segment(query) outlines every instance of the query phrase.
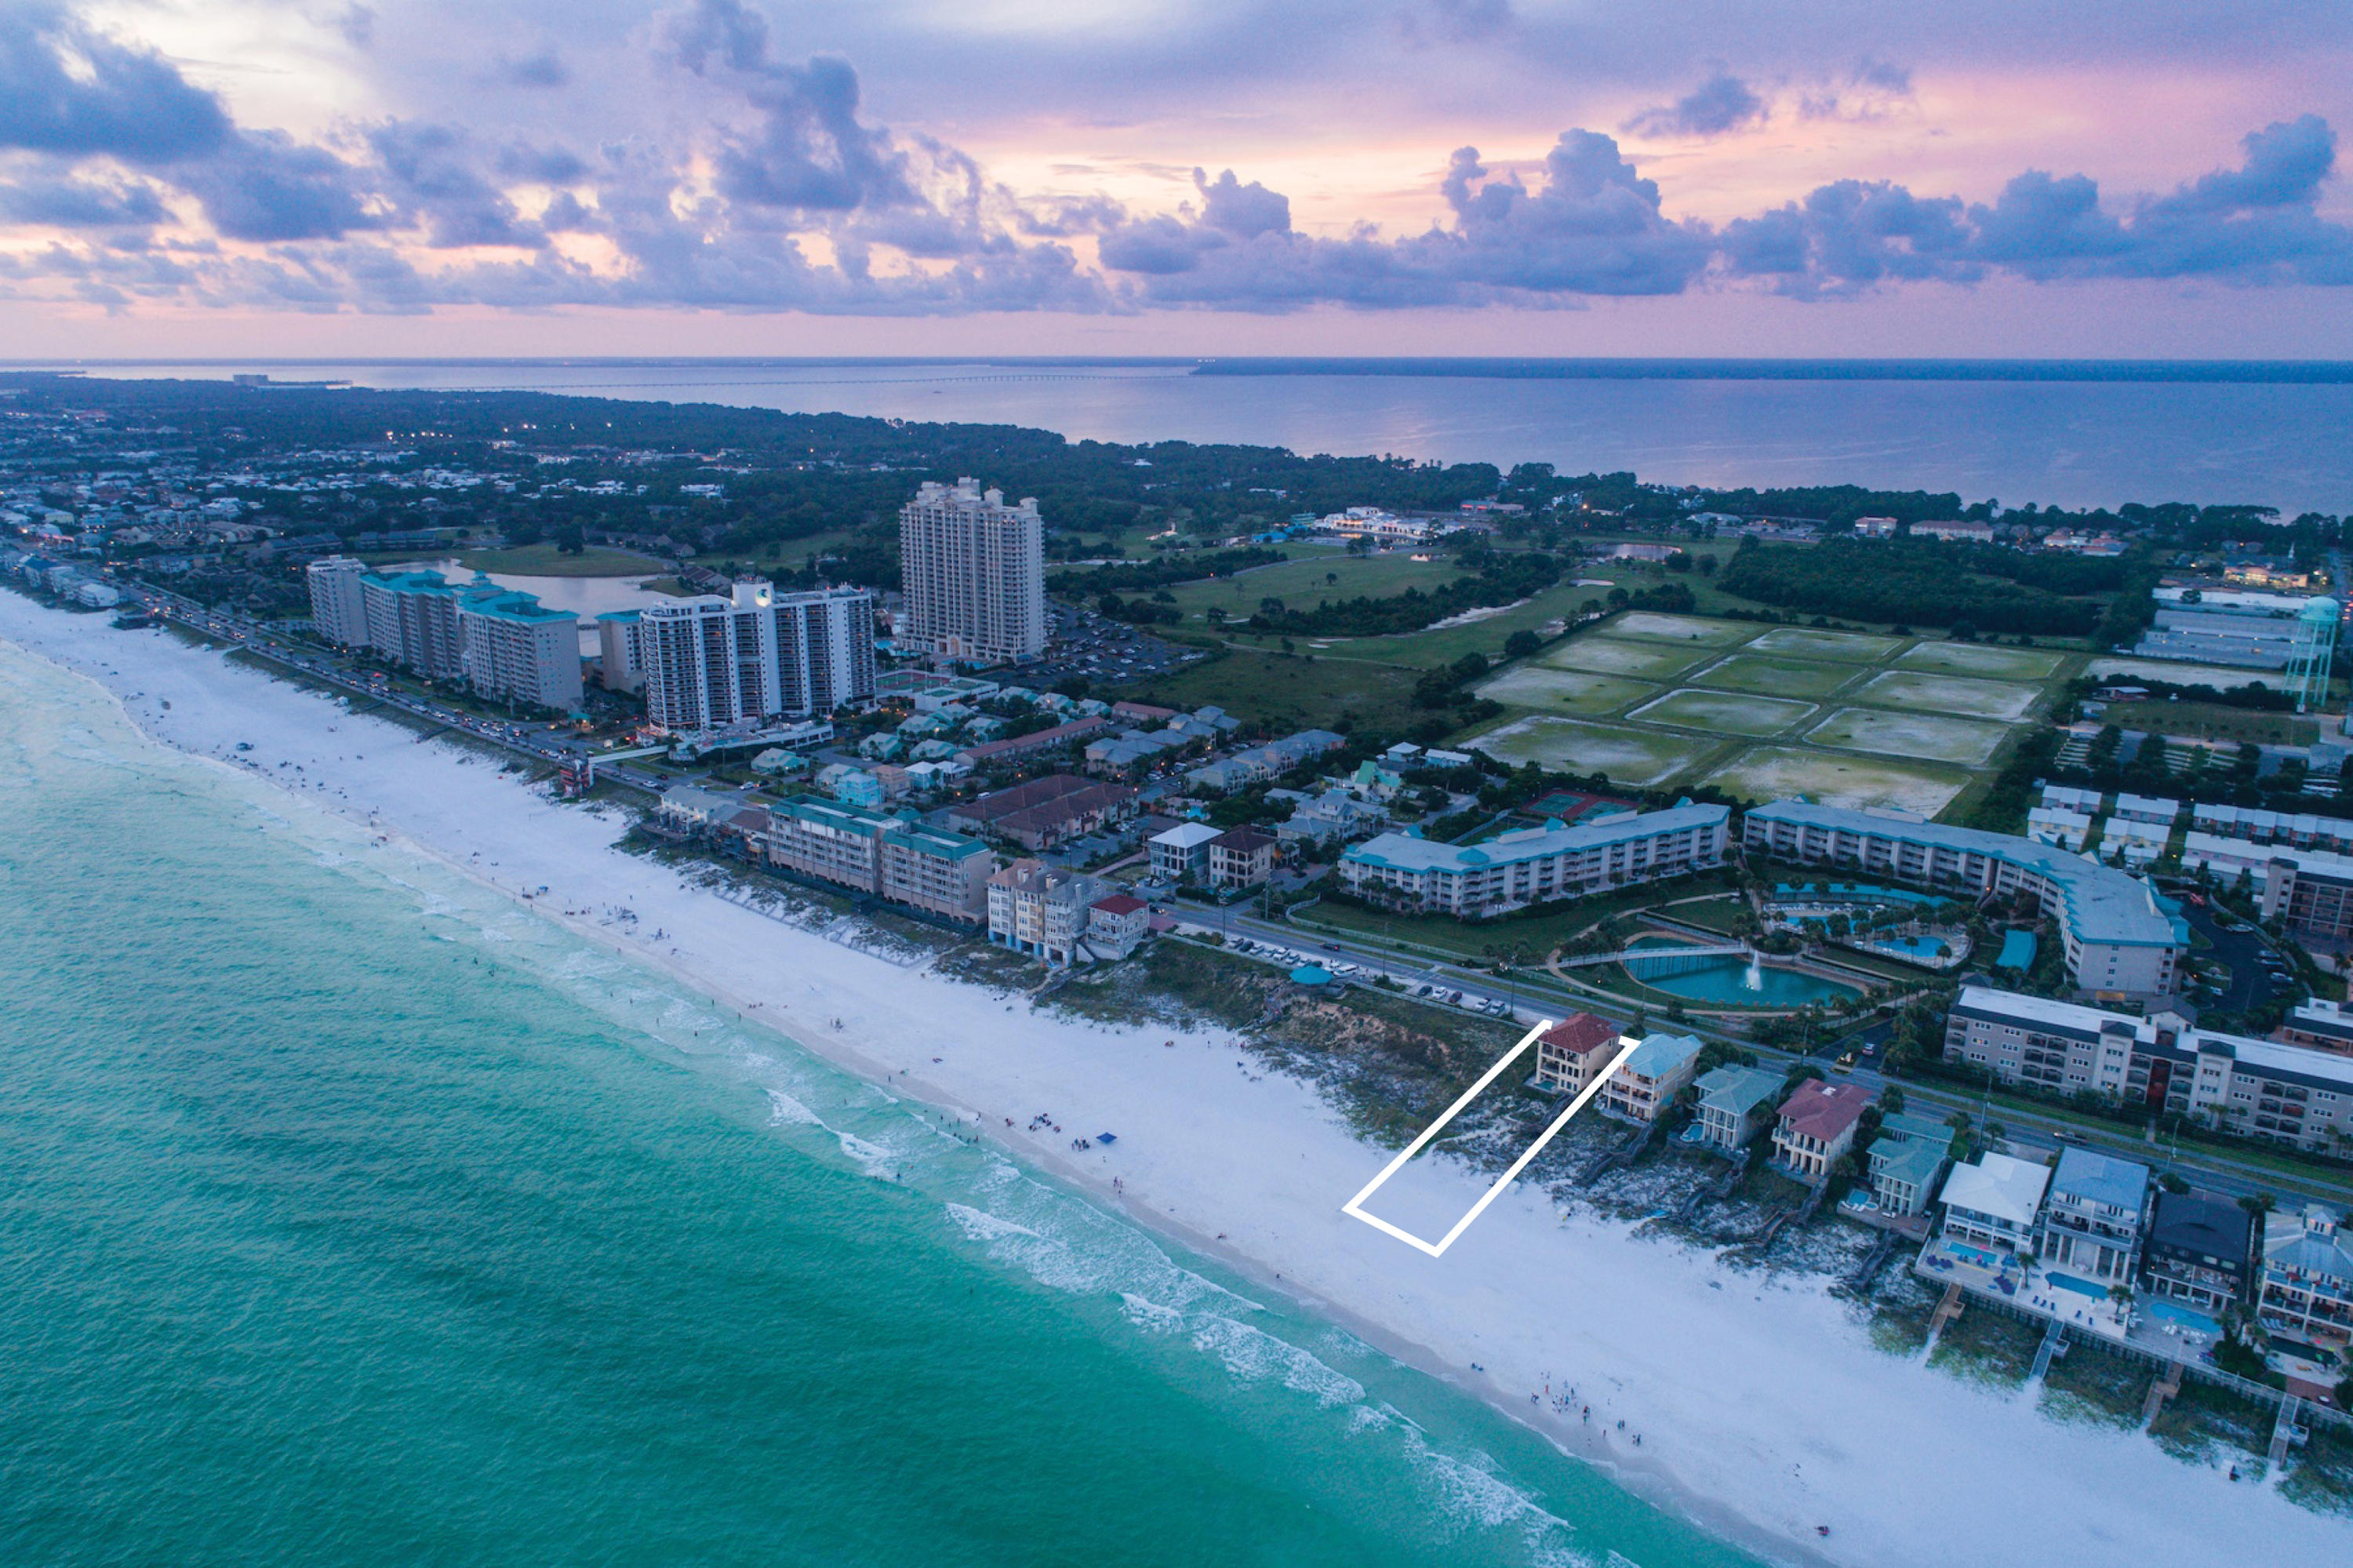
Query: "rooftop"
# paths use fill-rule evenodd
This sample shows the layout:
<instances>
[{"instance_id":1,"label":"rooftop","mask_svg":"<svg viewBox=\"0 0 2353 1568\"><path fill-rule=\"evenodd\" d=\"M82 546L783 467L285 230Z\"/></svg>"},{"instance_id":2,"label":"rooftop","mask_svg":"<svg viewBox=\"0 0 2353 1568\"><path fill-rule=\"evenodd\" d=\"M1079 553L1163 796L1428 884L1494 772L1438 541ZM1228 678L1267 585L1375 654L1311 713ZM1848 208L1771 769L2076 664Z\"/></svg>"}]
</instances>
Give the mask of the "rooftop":
<instances>
[{"instance_id":1,"label":"rooftop","mask_svg":"<svg viewBox=\"0 0 2353 1568\"><path fill-rule=\"evenodd\" d=\"M1943 849L2000 860L2039 874L2059 891L2068 921L2078 940L2121 946L2188 946L2187 922L2160 907L2151 886L2129 874L2087 861L2070 852L2023 838L1977 830L1906 821L1849 809L1817 805L1802 800L1784 800L1750 810L1748 820L1886 837L1933 849Z\"/></svg>"},{"instance_id":2,"label":"rooftop","mask_svg":"<svg viewBox=\"0 0 2353 1568\"><path fill-rule=\"evenodd\" d=\"M2149 1245L2172 1247L2245 1266L2253 1250L2256 1233L2256 1216L2232 1200L2207 1192L2158 1193L2147 1234Z\"/></svg>"},{"instance_id":3,"label":"rooftop","mask_svg":"<svg viewBox=\"0 0 2353 1568\"><path fill-rule=\"evenodd\" d=\"M1778 1120L1791 1133L1808 1136L1830 1144L1852 1128L1871 1101L1870 1090L1852 1082L1831 1084L1816 1078L1801 1082L1780 1108Z\"/></svg>"},{"instance_id":4,"label":"rooftop","mask_svg":"<svg viewBox=\"0 0 2353 1568\"><path fill-rule=\"evenodd\" d=\"M1694 1036L1654 1033L1646 1037L1627 1058L1622 1070L1627 1075L1654 1080L1664 1078L1678 1071L1697 1056L1703 1048L1702 1043Z\"/></svg>"},{"instance_id":5,"label":"rooftop","mask_svg":"<svg viewBox=\"0 0 2353 1568\"><path fill-rule=\"evenodd\" d=\"M2031 1225L2037 1215L2051 1173L2047 1167L1989 1151L1974 1163L1955 1166L1940 1195L1944 1203L1990 1215L2021 1227Z\"/></svg>"},{"instance_id":6,"label":"rooftop","mask_svg":"<svg viewBox=\"0 0 2353 1568\"><path fill-rule=\"evenodd\" d=\"M1722 825L1729 821L1729 809L1722 805L1685 805L1654 812L1621 814L1571 827L1554 825L1513 832L1472 846L1450 845L1400 833L1384 833L1347 851L1343 860L1413 872L1440 870L1461 873L1526 860L1581 852L1666 833Z\"/></svg>"},{"instance_id":7,"label":"rooftop","mask_svg":"<svg viewBox=\"0 0 2353 1568\"><path fill-rule=\"evenodd\" d=\"M2063 1150L2050 1184L2052 1196L2065 1195L2137 1213L2145 1202L2151 1173L2148 1167L2086 1149L2070 1148Z\"/></svg>"},{"instance_id":8,"label":"rooftop","mask_svg":"<svg viewBox=\"0 0 2353 1568\"><path fill-rule=\"evenodd\" d=\"M1726 1065L1710 1070L1695 1080L1702 1105L1744 1120L1760 1106L1779 1097L1785 1075L1764 1068Z\"/></svg>"},{"instance_id":9,"label":"rooftop","mask_svg":"<svg viewBox=\"0 0 2353 1568\"><path fill-rule=\"evenodd\" d=\"M1541 1044L1580 1055L1615 1046L1621 1036L1616 1027L1592 1014L1581 1012L1570 1015L1549 1030L1539 1039Z\"/></svg>"}]
</instances>

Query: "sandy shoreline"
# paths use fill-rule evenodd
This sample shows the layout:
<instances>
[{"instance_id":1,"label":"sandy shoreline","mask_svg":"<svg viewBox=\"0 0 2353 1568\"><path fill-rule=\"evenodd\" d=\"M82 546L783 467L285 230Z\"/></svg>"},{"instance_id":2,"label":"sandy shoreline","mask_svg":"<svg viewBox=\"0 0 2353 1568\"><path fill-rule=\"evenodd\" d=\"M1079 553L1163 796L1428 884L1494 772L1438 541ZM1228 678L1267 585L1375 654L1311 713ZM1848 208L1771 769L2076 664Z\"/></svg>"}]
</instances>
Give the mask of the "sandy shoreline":
<instances>
[{"instance_id":1,"label":"sandy shoreline","mask_svg":"<svg viewBox=\"0 0 2353 1568\"><path fill-rule=\"evenodd\" d=\"M1284 1293L1392 1355L1478 1395L1652 1499L1745 1546L1783 1560L1973 1564L1988 1561L2221 1564L2302 1551L2323 1562L2353 1551L2353 1528L2166 1456L2143 1436L2056 1424L2019 1393L1986 1391L1878 1352L1820 1281L1771 1283L1718 1268L1712 1257L1588 1217L1560 1218L1542 1193L1506 1193L1442 1260L1427 1258L1338 1213L1338 1206L1381 1162L1305 1085L1238 1071L1221 1033L1184 1037L1070 1021L827 941L689 886L675 869L612 850L619 818L547 800L484 760L153 632L129 633L0 593L0 637L100 682L157 740L253 774L514 897L572 931L643 963L848 1070L959 1116L1003 1148L1186 1246ZM1561 1422L1526 1398L1546 1383L1577 1385L1596 1423ZM1117 1150L1070 1151L1071 1133L1118 1130ZM1483 1183L1456 1171L1436 1174L1468 1207ZM563 913L626 906L639 918L619 926ZM1066 1131L1029 1135L1021 1124L1050 1108Z\"/></svg>"}]
</instances>

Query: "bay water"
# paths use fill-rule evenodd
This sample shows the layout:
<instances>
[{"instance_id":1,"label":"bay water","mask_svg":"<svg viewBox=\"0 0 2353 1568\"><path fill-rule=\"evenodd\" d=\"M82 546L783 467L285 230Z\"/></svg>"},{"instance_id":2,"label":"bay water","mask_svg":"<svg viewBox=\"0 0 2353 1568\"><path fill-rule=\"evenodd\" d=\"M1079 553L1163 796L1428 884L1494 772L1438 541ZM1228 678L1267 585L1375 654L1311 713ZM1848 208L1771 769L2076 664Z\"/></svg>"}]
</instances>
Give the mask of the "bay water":
<instances>
[{"instance_id":1,"label":"bay water","mask_svg":"<svg viewBox=\"0 0 2353 1568\"><path fill-rule=\"evenodd\" d=\"M2179 501L2353 514L2353 383L2344 379L2148 379L2145 366L2075 366L2094 378L2049 379L2031 365L2000 376L1964 366L1940 380L1930 366L1825 361L1801 374L1704 373L1681 361L1614 363L1609 376L1480 375L1481 362L1416 375L1409 362L1389 362L1377 374L1318 374L1312 364L1272 375L1194 375L1191 363L1168 361L494 360L90 363L92 376L226 378L234 369L378 387L518 390L1044 428L1077 440L1276 444L1303 453L1396 454L1430 461L1552 462L1563 472L1631 471L1654 482L1753 487L1851 483L2079 509Z\"/></svg>"},{"instance_id":2,"label":"bay water","mask_svg":"<svg viewBox=\"0 0 2353 1568\"><path fill-rule=\"evenodd\" d=\"M10 959L0 1027L0 1563L26 1563L1375 1564L1574 1563L1711 1568L1750 1560L1571 1460L1472 1399L971 1140L951 1123L752 1026L404 846L140 735L100 687L0 641L0 948Z\"/></svg>"}]
</instances>

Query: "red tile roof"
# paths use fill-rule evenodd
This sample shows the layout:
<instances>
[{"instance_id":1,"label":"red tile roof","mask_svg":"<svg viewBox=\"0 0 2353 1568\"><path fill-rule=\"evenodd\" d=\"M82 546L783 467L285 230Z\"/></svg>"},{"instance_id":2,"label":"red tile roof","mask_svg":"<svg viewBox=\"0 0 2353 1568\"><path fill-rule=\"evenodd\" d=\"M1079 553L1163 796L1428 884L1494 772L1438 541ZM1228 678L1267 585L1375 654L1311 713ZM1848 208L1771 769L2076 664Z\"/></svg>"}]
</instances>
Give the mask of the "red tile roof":
<instances>
[{"instance_id":1,"label":"red tile roof","mask_svg":"<svg viewBox=\"0 0 2353 1568\"><path fill-rule=\"evenodd\" d=\"M1589 1013L1578 1012L1561 1022L1541 1037L1541 1044L1581 1056L1616 1044L1621 1035L1616 1027Z\"/></svg>"},{"instance_id":2,"label":"red tile roof","mask_svg":"<svg viewBox=\"0 0 2353 1568\"><path fill-rule=\"evenodd\" d=\"M1092 907L1116 916L1124 916L1147 907L1146 902L1127 895L1113 895L1095 901Z\"/></svg>"},{"instance_id":3,"label":"red tile roof","mask_svg":"<svg viewBox=\"0 0 2353 1568\"><path fill-rule=\"evenodd\" d=\"M1779 1120L1791 1132L1810 1136L1826 1143L1834 1141L1854 1124L1871 1099L1871 1092L1856 1083L1832 1084L1810 1078L1801 1084L1779 1109Z\"/></svg>"}]
</instances>

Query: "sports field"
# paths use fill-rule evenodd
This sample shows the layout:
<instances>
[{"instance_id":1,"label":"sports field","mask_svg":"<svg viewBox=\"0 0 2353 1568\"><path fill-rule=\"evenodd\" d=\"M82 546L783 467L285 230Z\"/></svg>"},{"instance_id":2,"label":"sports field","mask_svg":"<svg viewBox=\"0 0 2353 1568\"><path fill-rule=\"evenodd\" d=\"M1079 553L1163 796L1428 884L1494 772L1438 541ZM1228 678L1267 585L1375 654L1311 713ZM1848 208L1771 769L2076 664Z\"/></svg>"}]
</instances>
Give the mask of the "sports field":
<instances>
[{"instance_id":1,"label":"sports field","mask_svg":"<svg viewBox=\"0 0 2353 1568\"><path fill-rule=\"evenodd\" d=\"M1690 770L1720 750L1723 743L1708 738L1532 715L1511 721L1478 737L1476 744L1492 757L1514 766L1533 758L1547 768L1586 774L1606 774L1611 780L1637 786L1651 786Z\"/></svg>"},{"instance_id":2,"label":"sports field","mask_svg":"<svg viewBox=\"0 0 2353 1568\"><path fill-rule=\"evenodd\" d=\"M2021 718L2041 694L2040 686L1895 670L1876 674L1851 694L1854 701L1926 713L2009 720Z\"/></svg>"},{"instance_id":3,"label":"sports field","mask_svg":"<svg viewBox=\"0 0 2353 1568\"><path fill-rule=\"evenodd\" d=\"M1659 686L1618 677L1550 669L1536 664L1524 664L1505 672L1477 688L1479 695L1511 706L1595 716L1615 713L1660 694Z\"/></svg>"},{"instance_id":4,"label":"sports field","mask_svg":"<svg viewBox=\"0 0 2353 1568\"><path fill-rule=\"evenodd\" d=\"M1653 641L1623 639L1598 633L1582 634L1538 657L1549 667L1662 681L1676 674L1709 655L1714 651L1694 643L1683 648Z\"/></svg>"},{"instance_id":5,"label":"sports field","mask_svg":"<svg viewBox=\"0 0 2353 1568\"><path fill-rule=\"evenodd\" d=\"M1684 689L1633 710L1627 717L1648 723L1725 734L1763 736L1780 733L1816 712L1813 705L1763 696Z\"/></svg>"},{"instance_id":6,"label":"sports field","mask_svg":"<svg viewBox=\"0 0 2353 1568\"><path fill-rule=\"evenodd\" d=\"M1493 675L1477 690L1511 712L1462 742L1513 764L1528 759L1631 785L1704 781L1755 800L1800 794L1824 803L1898 808L1929 816L1949 804L2035 714L2054 683L2081 670L2083 656L2050 651L1639 612L1620 616Z\"/></svg>"},{"instance_id":7,"label":"sports field","mask_svg":"<svg viewBox=\"0 0 2353 1568\"><path fill-rule=\"evenodd\" d=\"M1696 684L1779 697L1809 699L1826 697L1859 674L1854 665L1809 662L1742 652L1691 674L1688 678Z\"/></svg>"},{"instance_id":8,"label":"sports field","mask_svg":"<svg viewBox=\"0 0 2353 1568\"><path fill-rule=\"evenodd\" d=\"M1893 808L1931 817L1957 797L1968 779L1959 769L1794 747L1760 746L1749 748L1701 780L1736 795L1760 801L1801 795L1816 802L1854 808Z\"/></svg>"},{"instance_id":9,"label":"sports field","mask_svg":"<svg viewBox=\"0 0 2353 1568\"><path fill-rule=\"evenodd\" d=\"M1975 766L1989 759L2008 731L2004 725L1921 712L1904 712L1862 707L1841 708L1808 733L1805 738L1818 746Z\"/></svg>"}]
</instances>

